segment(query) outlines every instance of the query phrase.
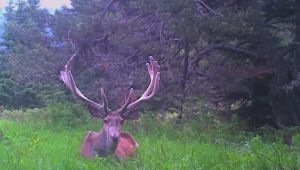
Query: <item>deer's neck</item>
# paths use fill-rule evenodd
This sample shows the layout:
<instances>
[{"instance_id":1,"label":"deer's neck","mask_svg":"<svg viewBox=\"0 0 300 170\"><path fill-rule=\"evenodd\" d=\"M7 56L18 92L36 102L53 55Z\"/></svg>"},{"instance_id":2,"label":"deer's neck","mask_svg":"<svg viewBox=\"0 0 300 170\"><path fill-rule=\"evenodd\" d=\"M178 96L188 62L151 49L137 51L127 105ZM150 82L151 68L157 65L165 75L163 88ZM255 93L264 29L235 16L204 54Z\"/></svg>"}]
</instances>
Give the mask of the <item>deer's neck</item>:
<instances>
[{"instance_id":1,"label":"deer's neck","mask_svg":"<svg viewBox=\"0 0 300 170\"><path fill-rule=\"evenodd\" d=\"M97 154L99 156L107 156L115 151L118 143L116 143L112 142L112 141L107 133L104 129L102 129L99 134L98 138L96 142L94 150Z\"/></svg>"}]
</instances>

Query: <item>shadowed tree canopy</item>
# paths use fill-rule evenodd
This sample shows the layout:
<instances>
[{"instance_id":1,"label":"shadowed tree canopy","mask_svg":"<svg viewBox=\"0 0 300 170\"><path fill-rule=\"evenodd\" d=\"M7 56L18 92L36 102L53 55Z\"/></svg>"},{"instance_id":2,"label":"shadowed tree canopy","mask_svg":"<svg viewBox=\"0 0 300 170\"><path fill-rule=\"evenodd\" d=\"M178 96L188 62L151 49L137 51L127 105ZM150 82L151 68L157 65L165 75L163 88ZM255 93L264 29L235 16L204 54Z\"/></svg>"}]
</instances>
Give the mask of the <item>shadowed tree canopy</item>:
<instances>
[{"instance_id":1,"label":"shadowed tree canopy","mask_svg":"<svg viewBox=\"0 0 300 170\"><path fill-rule=\"evenodd\" d=\"M81 90L91 98L98 99L101 87L105 88L111 97L109 102L119 106L119 101L123 101L123 93L132 87L136 90L137 96L149 83L145 65L149 55L154 56L159 62L161 66L161 87L158 95L152 103L152 109L164 111L172 109L178 110L178 117L193 116L199 112L196 100L201 100L204 106L220 113L229 118L233 114L237 114L243 119L248 121L250 127L254 128L267 124L276 127L284 125L300 125L300 103L299 99L300 61L299 43L300 39L300 9L299 1L293 0L255 0L251 1L239 0L218 1L214 0L88 0L72 0L72 8L63 7L52 14L46 10L39 8L39 0L11 2L7 8L3 46L5 49L1 51L1 60L5 61L3 69L8 71L16 81L26 83L32 82L53 83L61 83L58 78L58 73L72 54L77 53L74 69L74 76Z\"/></svg>"}]
</instances>

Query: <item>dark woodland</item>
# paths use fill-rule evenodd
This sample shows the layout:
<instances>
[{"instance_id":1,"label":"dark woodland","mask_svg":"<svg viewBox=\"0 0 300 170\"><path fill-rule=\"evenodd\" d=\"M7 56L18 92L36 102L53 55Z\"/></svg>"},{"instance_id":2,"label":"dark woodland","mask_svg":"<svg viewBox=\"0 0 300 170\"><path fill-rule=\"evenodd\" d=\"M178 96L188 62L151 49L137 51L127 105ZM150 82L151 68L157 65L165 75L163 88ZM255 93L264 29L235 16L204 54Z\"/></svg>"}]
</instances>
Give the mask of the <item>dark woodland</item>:
<instances>
[{"instance_id":1,"label":"dark woodland","mask_svg":"<svg viewBox=\"0 0 300 170\"><path fill-rule=\"evenodd\" d=\"M82 1L78 0L72 0L72 8L63 7L53 13L39 7L39 0L30 0L26 1L11 1L6 9L1 45L0 101L2 106L9 109L21 108L44 107L54 102L73 100L72 96L59 79L59 73L71 55L77 54L74 69L74 76L80 89L91 98L99 101L100 87L105 88L109 94L109 103L117 107L123 99L122 94L131 88L135 89L136 95L140 94L148 83L147 73L144 69L149 56L154 56L159 62L161 66L161 79L159 95L141 111L155 110L163 117L167 111L175 111L179 120L183 118L192 118L199 114L199 108L208 109L229 121L234 114L247 123L250 129L255 129L266 125L276 128L300 125L300 50L299 46L300 36L300 2L296 0L255 0L251 1L241 0L229 0L225 1L213 0L95 0Z\"/></svg>"}]
</instances>

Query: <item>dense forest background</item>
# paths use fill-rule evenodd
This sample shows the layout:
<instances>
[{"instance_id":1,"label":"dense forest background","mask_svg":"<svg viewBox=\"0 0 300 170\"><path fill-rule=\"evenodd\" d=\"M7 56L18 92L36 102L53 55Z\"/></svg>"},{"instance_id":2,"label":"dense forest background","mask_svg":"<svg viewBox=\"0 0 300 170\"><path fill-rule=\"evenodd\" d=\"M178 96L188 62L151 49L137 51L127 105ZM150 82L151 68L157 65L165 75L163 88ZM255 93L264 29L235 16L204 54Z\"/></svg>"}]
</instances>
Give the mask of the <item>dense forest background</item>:
<instances>
[{"instance_id":1,"label":"dense forest background","mask_svg":"<svg viewBox=\"0 0 300 170\"><path fill-rule=\"evenodd\" d=\"M228 0L224 1L212 0L72 0L72 8L63 7L53 13L39 7L39 0L11 1L6 8L0 51L0 105L7 109L42 107L52 103L73 100L72 96L59 79L59 73L71 55L77 54L73 74L80 89L90 98L99 99L100 87L106 88L110 105L117 107L128 89L133 86L138 96L149 82L145 64L151 54L161 64L161 83L159 92L151 104L143 109L157 110L163 118L168 113L174 113L179 118L192 118L200 114L203 109L209 110L228 120L236 116L241 120L245 121L251 130L266 125L278 128L289 126L300 125L300 0Z\"/></svg>"}]
</instances>

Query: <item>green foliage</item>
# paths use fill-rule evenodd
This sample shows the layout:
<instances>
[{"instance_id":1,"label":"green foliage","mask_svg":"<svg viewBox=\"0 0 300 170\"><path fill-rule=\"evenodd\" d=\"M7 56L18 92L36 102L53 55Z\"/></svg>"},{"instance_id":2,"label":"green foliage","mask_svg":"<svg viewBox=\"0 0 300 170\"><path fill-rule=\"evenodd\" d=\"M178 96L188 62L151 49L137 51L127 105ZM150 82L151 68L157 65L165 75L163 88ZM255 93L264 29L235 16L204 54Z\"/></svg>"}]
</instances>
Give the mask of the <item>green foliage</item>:
<instances>
[{"instance_id":1,"label":"green foliage","mask_svg":"<svg viewBox=\"0 0 300 170\"><path fill-rule=\"evenodd\" d=\"M51 115L47 114L47 112L45 112L45 110L39 108L35 108L33 109L13 110L5 110L2 112L1 113L1 117L5 119L13 120L22 122L26 122L30 121L35 122L49 122Z\"/></svg>"},{"instance_id":2,"label":"green foliage","mask_svg":"<svg viewBox=\"0 0 300 170\"><path fill-rule=\"evenodd\" d=\"M71 54L77 53L73 71L77 84L85 95L97 100L99 87L103 87L110 93L109 98L112 107L118 104L115 96L120 96L117 89L127 89L132 87L139 93L144 89L148 82L148 76L143 65L147 61L146 56L154 55L160 64L163 77L159 94L164 97L157 98L155 107L158 111L171 107L182 110L185 100L191 97L204 97L205 101L224 106L228 114L234 113L239 115L254 128L261 126L267 123L277 127L277 121L284 125L300 125L298 102L299 96L298 91L293 88L299 85L298 76L300 62L297 51L298 42L300 13L292 7L299 1L289 0L285 2L277 0L265 0L243 1L231 0L227 1L191 0L135 0L118 2L109 0L89 0L85 1L77 0L72 1L73 8L61 8L53 14L39 7L39 0L11 0L6 10L1 56L1 66L5 64L5 68L14 78L10 80L3 80L0 90L0 99L3 105L11 107L33 107L64 100L64 93L57 85L59 72ZM189 119L195 116L188 108L195 108L192 103L184 107L184 112Z\"/></svg>"},{"instance_id":3,"label":"green foliage","mask_svg":"<svg viewBox=\"0 0 300 170\"><path fill-rule=\"evenodd\" d=\"M87 125L89 121L92 121L91 118L90 114L87 111L81 104L75 104L68 102L62 102L58 103L54 103L45 108L45 110L50 116L51 114L51 121L56 124L60 124L62 125L70 128L78 126L81 127Z\"/></svg>"},{"instance_id":4,"label":"green foliage","mask_svg":"<svg viewBox=\"0 0 300 170\"><path fill-rule=\"evenodd\" d=\"M145 113L138 121L127 121L122 129L133 134L139 143L139 148L137 157L121 163L112 157L105 158L87 159L80 157L79 152L80 144L86 131L92 130L97 132L103 124L89 118L89 114L81 105L69 103L56 103L45 108L20 110L5 111L0 115L2 119L0 122L0 155L2 159L0 161L0 169L119 169L271 169L296 169L300 165L299 144L299 134L296 130L291 147L283 145L282 133L273 133L269 132L262 136L241 131L239 125L235 123L231 124L219 122L215 116L211 113L203 114L193 119L182 120L182 122L175 122L172 116L164 120L160 119L153 113Z\"/></svg>"},{"instance_id":5,"label":"green foliage","mask_svg":"<svg viewBox=\"0 0 300 170\"><path fill-rule=\"evenodd\" d=\"M257 136L253 138L252 138L250 142L250 149L253 153L253 154L256 158L262 160L258 162L257 161L258 165L259 166L263 168L267 168L271 166L275 169L281 170L282 169L298 169L298 167L299 155L296 150L294 150L290 152L289 153L290 149L286 144L285 146L281 140L279 140L276 142L269 145L265 144L262 139L261 137Z\"/></svg>"},{"instance_id":6,"label":"green foliage","mask_svg":"<svg viewBox=\"0 0 300 170\"><path fill-rule=\"evenodd\" d=\"M13 79L9 73L4 71L0 71L0 104L6 108L20 108L22 107L27 108L40 107L55 102L66 100L67 98L64 91L60 90L61 87L57 85L46 84L36 83L21 83Z\"/></svg>"},{"instance_id":7,"label":"green foliage","mask_svg":"<svg viewBox=\"0 0 300 170\"><path fill-rule=\"evenodd\" d=\"M24 106L31 107L33 107L39 105L39 102L35 93L29 88L26 85L24 86L14 80L13 79L7 72L0 72L0 85L1 83L0 90L0 102L2 106L12 108L16 108Z\"/></svg>"},{"instance_id":8,"label":"green foliage","mask_svg":"<svg viewBox=\"0 0 300 170\"><path fill-rule=\"evenodd\" d=\"M31 121L38 122L40 121L44 123L54 123L60 126L71 128L78 127L82 127L88 124L88 122L92 121L91 117L84 107L80 104L75 104L68 102L58 102L54 103L50 103L47 107L41 108L26 109L18 110L4 110L0 115L1 116L6 119L14 120L24 122L29 122Z\"/></svg>"},{"instance_id":9,"label":"green foliage","mask_svg":"<svg viewBox=\"0 0 300 170\"><path fill-rule=\"evenodd\" d=\"M16 80L23 83L34 82L40 83L41 82L53 83L54 80L57 80L57 70L60 65L58 64L53 64L60 62L61 56L58 49L54 47L57 45L51 38L51 30L49 26L51 17L47 10L39 8L39 0L32 0L28 1L18 0L16 1L11 1L6 9L5 17L6 19L4 26L4 32L2 36L3 40L0 44L4 47L1 52L1 58L5 58L5 65L9 72L14 78Z\"/></svg>"}]
</instances>

